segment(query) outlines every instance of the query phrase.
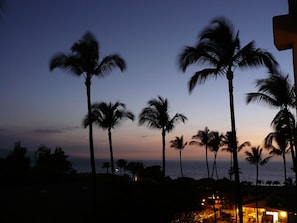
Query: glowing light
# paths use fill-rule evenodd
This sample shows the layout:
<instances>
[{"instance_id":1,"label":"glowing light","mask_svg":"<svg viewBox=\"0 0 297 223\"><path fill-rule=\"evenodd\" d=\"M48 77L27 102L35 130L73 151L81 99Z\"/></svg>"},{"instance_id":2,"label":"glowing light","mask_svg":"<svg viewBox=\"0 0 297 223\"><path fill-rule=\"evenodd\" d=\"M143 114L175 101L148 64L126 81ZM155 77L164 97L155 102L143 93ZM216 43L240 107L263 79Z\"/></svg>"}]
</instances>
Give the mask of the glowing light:
<instances>
[{"instance_id":1,"label":"glowing light","mask_svg":"<svg viewBox=\"0 0 297 223\"><path fill-rule=\"evenodd\" d=\"M285 218L287 217L287 212L283 211L280 212L280 217Z\"/></svg>"}]
</instances>

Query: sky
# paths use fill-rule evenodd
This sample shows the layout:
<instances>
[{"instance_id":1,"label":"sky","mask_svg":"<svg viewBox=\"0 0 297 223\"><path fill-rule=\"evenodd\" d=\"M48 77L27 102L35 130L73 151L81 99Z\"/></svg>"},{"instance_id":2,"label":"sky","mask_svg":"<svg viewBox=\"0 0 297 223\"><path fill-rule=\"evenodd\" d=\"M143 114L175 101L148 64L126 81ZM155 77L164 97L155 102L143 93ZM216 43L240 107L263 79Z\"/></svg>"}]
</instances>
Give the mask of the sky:
<instances>
[{"instance_id":1,"label":"sky","mask_svg":"<svg viewBox=\"0 0 297 223\"><path fill-rule=\"evenodd\" d=\"M92 102L122 102L136 117L135 121L125 120L117 128L112 130L113 149L115 159L135 160L140 159L162 159L161 131L138 125L138 116L149 100L161 96L168 99L171 117L176 113L183 113L189 119L184 123L178 123L173 131L166 135L166 159L179 159L179 152L171 148L169 142L182 134L185 141L191 141L192 136L207 126L210 130L225 133L231 129L227 80L223 77L206 81L204 85L197 85L190 94L187 85L192 73L200 69L198 65L192 65L183 73L178 67L178 56L186 45L192 46L197 43L200 31L208 25L212 19L222 16L228 19L239 32L241 47L255 40L256 46L271 52L280 65L282 71L293 79L292 50L278 51L274 45L272 23L273 16L288 14L288 2L284 0L128 0L8 0L0 20L0 149L13 149L15 141L20 141L29 151L36 151L40 145L45 145L53 149L58 145L71 157L89 157L88 130L82 127L82 121L87 112L87 104L86 91L83 77L76 77L60 69L49 70L49 59L58 52L70 52L71 46L87 32L92 32L100 44L100 58L112 54L118 54L127 62L127 69L121 73L117 68L104 78L93 77L91 86ZM256 79L268 77L266 69L261 68L244 71L236 70L234 80L235 119L239 144L249 140L253 146L261 145L267 134L273 131L270 124L277 111L262 104L252 103L247 105L245 101L247 93L257 91L255 84ZM94 145L96 158L110 158L107 132L94 125ZM186 146L182 153L182 159L204 159L205 150L196 146ZM226 152L220 152L217 159L227 159L231 157ZM239 152L239 158L244 160L244 152Z\"/></svg>"}]
</instances>

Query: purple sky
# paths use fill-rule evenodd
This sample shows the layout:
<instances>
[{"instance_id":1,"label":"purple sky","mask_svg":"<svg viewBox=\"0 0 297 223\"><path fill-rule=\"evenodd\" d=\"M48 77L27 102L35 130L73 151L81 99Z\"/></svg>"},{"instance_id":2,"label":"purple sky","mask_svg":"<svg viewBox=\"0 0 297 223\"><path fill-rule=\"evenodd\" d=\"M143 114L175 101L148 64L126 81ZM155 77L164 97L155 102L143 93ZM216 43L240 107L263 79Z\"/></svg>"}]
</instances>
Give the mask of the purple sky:
<instances>
[{"instance_id":1,"label":"purple sky","mask_svg":"<svg viewBox=\"0 0 297 223\"><path fill-rule=\"evenodd\" d=\"M215 17L224 16L231 21L239 32L242 46L255 39L256 46L269 50L279 62L282 70L293 78L292 51L278 51L273 43L272 16L288 14L287 0L223 0L182 0L124 0L42 0L9 0L0 21L1 76L0 87L0 149L12 149L15 142L19 140L30 150L34 151L42 144L51 147L61 146L68 155L89 157L88 140L88 131L82 127L82 120L87 111L84 79L75 77L58 69L50 72L48 66L50 58L57 52L68 52L73 43L80 39L86 31L91 31L96 37L100 45L101 57L118 52L127 62L127 69L123 74L116 69L104 79L94 77L92 83L92 102L113 102L120 100L138 117L141 109L147 105L147 101L159 95L168 99L172 116L178 112L188 116L188 122L178 124L172 133L167 135L167 159L178 159L178 152L169 147L169 141L183 134L186 141L206 126L211 130L223 133L230 130L230 121L227 82L225 78L209 80L203 85L198 85L190 95L188 91L187 83L193 72L200 68L192 65L184 74L179 70L177 64L177 57L185 45L192 45L196 43L198 34ZM239 142L250 141L254 146L261 145L263 139L271 130L270 123L277 111L263 105L255 104L245 105L245 94L256 91L254 83L256 79L266 77L266 69L253 69L245 72L236 71L234 81L235 111L238 136ZM138 125L138 118L134 122L124 121L113 133L114 159L148 159L152 158L161 159L161 132ZM95 155L99 158L109 158L107 132L95 127L94 132ZM183 152L183 159L204 159L204 150L194 146L187 146ZM230 158L227 153L219 153L218 158Z\"/></svg>"}]
</instances>

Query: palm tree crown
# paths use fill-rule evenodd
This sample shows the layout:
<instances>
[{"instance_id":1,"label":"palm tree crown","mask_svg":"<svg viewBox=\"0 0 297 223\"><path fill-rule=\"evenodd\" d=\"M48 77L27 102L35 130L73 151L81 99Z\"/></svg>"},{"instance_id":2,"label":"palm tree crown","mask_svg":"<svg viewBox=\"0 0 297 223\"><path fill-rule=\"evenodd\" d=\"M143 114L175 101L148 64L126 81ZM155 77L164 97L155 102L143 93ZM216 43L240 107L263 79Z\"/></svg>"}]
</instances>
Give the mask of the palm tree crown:
<instances>
[{"instance_id":1,"label":"palm tree crown","mask_svg":"<svg viewBox=\"0 0 297 223\"><path fill-rule=\"evenodd\" d=\"M255 41L250 42L242 48L241 47L239 36L239 31L235 32L231 23L226 18L217 18L211 21L210 25L203 30L202 31L199 36L199 41L197 45L193 47L187 45L179 56L179 65L181 70L185 72L188 66L195 63L200 64L207 64L211 66L196 72L191 78L189 82L189 91L191 92L197 83L202 85L205 81L205 80L211 77L216 78L219 76L225 76L229 79L233 79L233 72L237 67L243 69L250 67L257 67L265 65L271 70L274 70L277 63L273 56L268 52L262 49L255 47Z\"/></svg>"},{"instance_id":2,"label":"palm tree crown","mask_svg":"<svg viewBox=\"0 0 297 223\"><path fill-rule=\"evenodd\" d=\"M187 119L187 117L182 114L178 113L177 113L171 118L169 114L169 110L168 101L167 99L160 96L157 97L159 98L149 100L148 102L148 106L142 109L141 113L139 115L139 125L147 125L147 127L154 129L160 129L162 132L162 172L164 179L165 177L165 140L166 132L169 132L173 130L177 122L180 121L184 123Z\"/></svg>"},{"instance_id":3,"label":"palm tree crown","mask_svg":"<svg viewBox=\"0 0 297 223\"><path fill-rule=\"evenodd\" d=\"M129 119L133 121L135 117L133 113L130 111L126 109L126 105L125 104L118 101L114 103L114 104L110 102L110 103L103 102L99 103L94 103L92 106L92 122L95 122L97 125L103 129L111 130L119 125L123 119ZM85 128L89 123L88 117L86 116L84 122Z\"/></svg>"},{"instance_id":4,"label":"palm tree crown","mask_svg":"<svg viewBox=\"0 0 297 223\"><path fill-rule=\"evenodd\" d=\"M291 107L291 108L295 107L295 94L294 87L291 82L288 75L284 75L280 72L276 72L268 74L270 75L266 78L257 79L255 83L257 88L258 88L258 92L248 93L246 99L247 104L251 102L256 102L265 104L275 108L287 108Z\"/></svg>"},{"instance_id":5,"label":"palm tree crown","mask_svg":"<svg viewBox=\"0 0 297 223\"><path fill-rule=\"evenodd\" d=\"M126 64L124 60L120 56L116 54L107 56L100 60L99 55L99 44L93 34L89 32L84 34L83 38L72 45L71 49L71 53L66 54L64 53L58 53L54 56L52 58L50 62L50 71L58 67L67 71L69 71L73 74L78 76L85 75L85 78L90 78L94 75L103 77L109 73L114 68L118 67L123 72L126 68Z\"/></svg>"}]
</instances>

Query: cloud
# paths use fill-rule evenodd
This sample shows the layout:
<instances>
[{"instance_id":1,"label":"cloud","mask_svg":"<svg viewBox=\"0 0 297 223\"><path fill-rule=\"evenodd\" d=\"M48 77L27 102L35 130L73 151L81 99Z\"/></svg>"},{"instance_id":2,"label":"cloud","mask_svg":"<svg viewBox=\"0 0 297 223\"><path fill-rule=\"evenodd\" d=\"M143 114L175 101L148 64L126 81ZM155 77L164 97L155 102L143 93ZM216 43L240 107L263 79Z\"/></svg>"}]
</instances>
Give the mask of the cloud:
<instances>
[{"instance_id":1,"label":"cloud","mask_svg":"<svg viewBox=\"0 0 297 223\"><path fill-rule=\"evenodd\" d=\"M37 129L33 130L34 133L43 134L57 134L64 133L66 131L70 131L75 130L81 128L77 126L70 126L72 127L67 127L59 129Z\"/></svg>"},{"instance_id":2,"label":"cloud","mask_svg":"<svg viewBox=\"0 0 297 223\"><path fill-rule=\"evenodd\" d=\"M54 134L61 133L64 131L57 129L37 129L33 130L34 133L47 134Z\"/></svg>"}]
</instances>

